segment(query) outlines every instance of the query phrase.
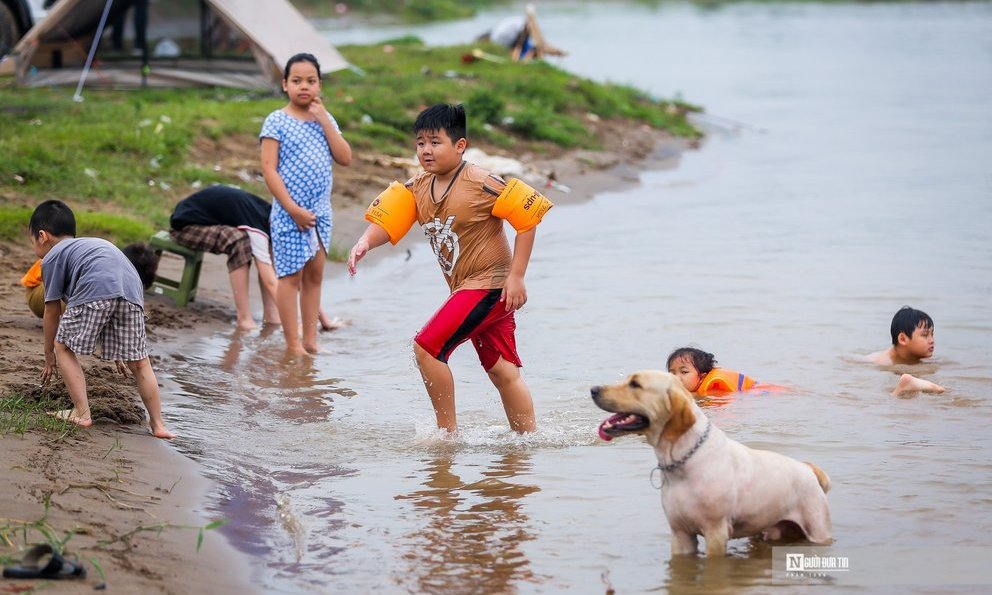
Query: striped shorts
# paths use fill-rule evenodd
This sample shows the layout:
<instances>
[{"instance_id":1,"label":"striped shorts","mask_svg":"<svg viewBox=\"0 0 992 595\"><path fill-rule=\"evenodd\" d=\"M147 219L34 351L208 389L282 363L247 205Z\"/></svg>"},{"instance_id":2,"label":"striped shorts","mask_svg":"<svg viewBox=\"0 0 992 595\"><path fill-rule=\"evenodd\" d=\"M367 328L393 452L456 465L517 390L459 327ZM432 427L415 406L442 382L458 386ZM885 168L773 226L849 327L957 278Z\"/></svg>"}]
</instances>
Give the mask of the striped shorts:
<instances>
[{"instance_id":1,"label":"striped shorts","mask_svg":"<svg viewBox=\"0 0 992 595\"><path fill-rule=\"evenodd\" d=\"M170 234L175 241L181 245L192 249L207 251L211 253L228 255L227 265L229 273L251 264L252 258L251 242L246 231L234 227L222 225L189 225L180 230L171 230Z\"/></svg>"},{"instance_id":2,"label":"striped shorts","mask_svg":"<svg viewBox=\"0 0 992 595\"><path fill-rule=\"evenodd\" d=\"M105 360L139 361L147 357L146 337L143 308L122 298L98 300L69 308L61 316L55 340L64 345L75 354L90 355L95 353L97 344L101 345L100 357Z\"/></svg>"},{"instance_id":3,"label":"striped shorts","mask_svg":"<svg viewBox=\"0 0 992 595\"><path fill-rule=\"evenodd\" d=\"M461 289L451 294L448 299L418 333L414 341L437 360L447 363L449 357L456 347L466 341L471 340L484 369L488 371L502 358L518 367L522 366L515 342L515 322L513 310L506 312L505 303L498 301L503 290L497 289Z\"/></svg>"}]
</instances>

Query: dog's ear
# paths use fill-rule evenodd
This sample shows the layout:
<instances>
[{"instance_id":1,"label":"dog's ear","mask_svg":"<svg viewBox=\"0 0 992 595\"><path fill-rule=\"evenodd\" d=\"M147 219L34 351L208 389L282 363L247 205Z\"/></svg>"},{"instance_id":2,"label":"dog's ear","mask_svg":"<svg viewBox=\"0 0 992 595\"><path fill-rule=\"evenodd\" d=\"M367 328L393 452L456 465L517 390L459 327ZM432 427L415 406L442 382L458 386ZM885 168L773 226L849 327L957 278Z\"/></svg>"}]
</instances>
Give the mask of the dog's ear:
<instances>
[{"instance_id":1,"label":"dog's ear","mask_svg":"<svg viewBox=\"0 0 992 595\"><path fill-rule=\"evenodd\" d=\"M663 429L662 436L664 440L673 442L692 427L697 421L692 409L692 397L678 380L669 385L668 394L670 406L670 416Z\"/></svg>"}]
</instances>

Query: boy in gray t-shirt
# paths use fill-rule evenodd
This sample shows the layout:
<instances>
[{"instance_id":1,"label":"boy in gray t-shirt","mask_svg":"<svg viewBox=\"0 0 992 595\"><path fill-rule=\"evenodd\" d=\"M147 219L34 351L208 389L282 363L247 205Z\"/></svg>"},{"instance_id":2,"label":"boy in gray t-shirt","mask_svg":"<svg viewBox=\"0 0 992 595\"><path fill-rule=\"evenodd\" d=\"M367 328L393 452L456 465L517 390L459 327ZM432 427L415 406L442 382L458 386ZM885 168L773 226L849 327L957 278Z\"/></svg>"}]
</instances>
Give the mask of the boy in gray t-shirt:
<instances>
[{"instance_id":1,"label":"boy in gray t-shirt","mask_svg":"<svg viewBox=\"0 0 992 595\"><path fill-rule=\"evenodd\" d=\"M123 374L128 368L136 379L139 394L149 414L151 431L155 437L170 439L175 437L166 427L162 417L157 380L148 358L144 325L143 286L147 287L154 275L154 265L140 273L131 262L142 262L132 254L131 259L111 243L99 238L75 238L76 226L72 210L60 200L49 200L40 204L31 216L30 225L31 244L37 256L42 259L42 276L45 288L44 336L45 342L45 365L42 375L42 384L48 383L58 366L74 408L50 413L55 416L87 428L92 424L83 372L76 356L93 354L97 345L101 345L100 358L114 361ZM62 315L60 303L63 299L67 305Z\"/></svg>"}]
</instances>

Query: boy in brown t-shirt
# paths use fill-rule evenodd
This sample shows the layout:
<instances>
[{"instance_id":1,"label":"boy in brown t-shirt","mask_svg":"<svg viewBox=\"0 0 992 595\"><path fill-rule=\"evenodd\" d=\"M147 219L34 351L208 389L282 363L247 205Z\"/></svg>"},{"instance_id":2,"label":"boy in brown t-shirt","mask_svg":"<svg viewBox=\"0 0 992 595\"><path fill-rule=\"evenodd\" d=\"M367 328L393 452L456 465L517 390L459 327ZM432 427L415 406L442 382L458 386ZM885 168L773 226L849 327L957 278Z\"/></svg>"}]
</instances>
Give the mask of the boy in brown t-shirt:
<instances>
[{"instance_id":1,"label":"boy in brown t-shirt","mask_svg":"<svg viewBox=\"0 0 992 595\"><path fill-rule=\"evenodd\" d=\"M535 237L536 224L551 205L547 200L529 228L517 232L512 253L503 226L503 219L491 214L507 183L480 167L462 160L468 143L464 107L439 104L421 111L414 125L418 158L425 171L404 184L413 197L415 217L429 240L452 294L415 337L414 349L418 366L435 410L438 427L453 432L457 431L453 378L447 360L454 348L471 339L487 374L499 392L511 428L518 433L533 432L536 428L531 392L518 372L522 362L516 352L514 312L528 301L524 279ZM394 234L373 221L351 250L348 264L351 274L355 274L356 265L370 250L389 241L395 244L405 231Z\"/></svg>"}]
</instances>

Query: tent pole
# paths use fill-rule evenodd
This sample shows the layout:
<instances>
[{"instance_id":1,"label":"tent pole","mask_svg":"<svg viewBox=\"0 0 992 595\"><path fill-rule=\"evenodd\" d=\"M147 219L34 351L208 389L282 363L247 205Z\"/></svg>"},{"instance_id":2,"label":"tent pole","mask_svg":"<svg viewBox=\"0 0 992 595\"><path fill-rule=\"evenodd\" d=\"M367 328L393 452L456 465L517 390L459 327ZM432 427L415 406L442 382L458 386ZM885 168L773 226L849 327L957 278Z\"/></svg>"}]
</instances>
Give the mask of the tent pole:
<instances>
[{"instance_id":1,"label":"tent pole","mask_svg":"<svg viewBox=\"0 0 992 595\"><path fill-rule=\"evenodd\" d=\"M97 48L101 39L109 13L114 0L107 0L106 4L99 23L97 31L94 38L75 93L72 99L76 102L83 102L81 91L85 82Z\"/></svg>"}]
</instances>

